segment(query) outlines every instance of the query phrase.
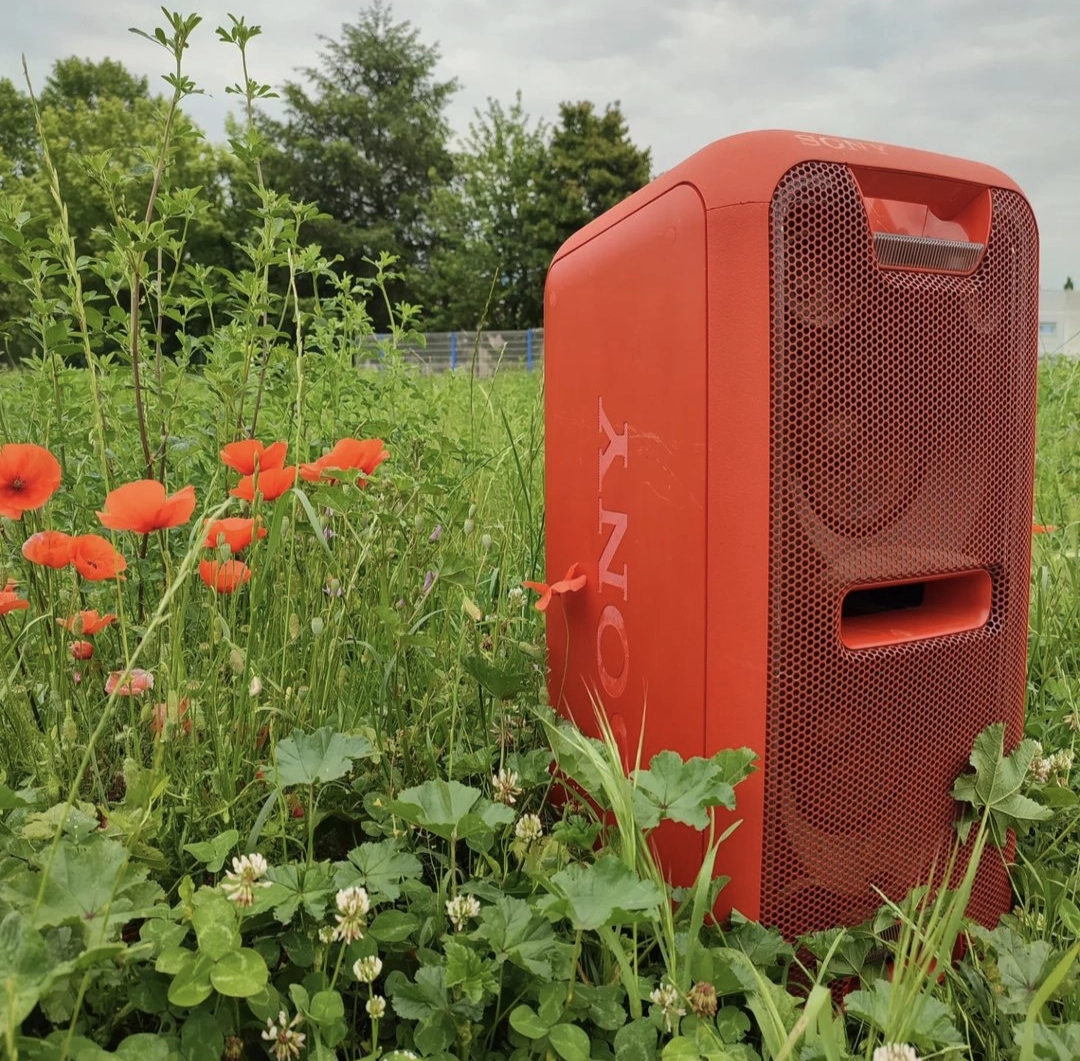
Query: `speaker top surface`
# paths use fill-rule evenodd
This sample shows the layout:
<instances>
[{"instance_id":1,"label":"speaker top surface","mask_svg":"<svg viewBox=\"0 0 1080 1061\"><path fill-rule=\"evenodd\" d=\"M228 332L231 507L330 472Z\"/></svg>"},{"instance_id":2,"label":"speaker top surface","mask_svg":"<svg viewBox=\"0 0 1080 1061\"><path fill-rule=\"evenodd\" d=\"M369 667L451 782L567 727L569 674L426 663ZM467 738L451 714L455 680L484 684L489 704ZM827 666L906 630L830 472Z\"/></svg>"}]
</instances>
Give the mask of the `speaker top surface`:
<instances>
[{"instance_id":1,"label":"speaker top surface","mask_svg":"<svg viewBox=\"0 0 1080 1061\"><path fill-rule=\"evenodd\" d=\"M715 141L660 176L573 235L558 251L552 264L620 222L663 193L680 184L688 184L695 188L707 210L754 202L769 202L785 173L802 162L815 161L845 164L868 174L885 173L935 178L955 185L1021 191L1017 184L1003 172L989 165L942 154L873 141L788 130L767 130L741 133Z\"/></svg>"}]
</instances>

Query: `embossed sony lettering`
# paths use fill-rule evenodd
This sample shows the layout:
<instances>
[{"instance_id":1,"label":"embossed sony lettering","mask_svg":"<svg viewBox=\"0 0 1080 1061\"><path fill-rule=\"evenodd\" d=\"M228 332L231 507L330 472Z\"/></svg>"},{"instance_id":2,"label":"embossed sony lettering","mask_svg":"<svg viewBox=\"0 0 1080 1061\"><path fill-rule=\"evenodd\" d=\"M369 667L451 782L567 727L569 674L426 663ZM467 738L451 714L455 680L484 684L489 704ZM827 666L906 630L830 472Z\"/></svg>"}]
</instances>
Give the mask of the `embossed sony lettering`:
<instances>
[{"instance_id":1,"label":"embossed sony lettering","mask_svg":"<svg viewBox=\"0 0 1080 1061\"><path fill-rule=\"evenodd\" d=\"M624 421L621 433L615 429L605 410L603 397L598 398L598 427L605 437L598 455L598 530L602 533L610 527L598 561L598 580L600 593L608 589L618 591L624 604L628 599L628 564L623 562L620 568L616 563L619 548L628 528L629 513L606 508L604 501L605 479L615 460L620 459L624 470L628 468L628 424ZM629 675L629 644L624 615L617 603L607 603L601 611L596 630L596 655L599 678L605 693L613 699L621 696L626 688ZM622 666L614 666L613 653L604 653L605 640L610 647L617 647Z\"/></svg>"},{"instance_id":2,"label":"embossed sony lettering","mask_svg":"<svg viewBox=\"0 0 1080 1061\"><path fill-rule=\"evenodd\" d=\"M873 142L810 134L796 133L795 137L797 141L807 146L815 147L820 146L839 151L866 152L876 152L883 155L889 153L884 145Z\"/></svg>"}]
</instances>

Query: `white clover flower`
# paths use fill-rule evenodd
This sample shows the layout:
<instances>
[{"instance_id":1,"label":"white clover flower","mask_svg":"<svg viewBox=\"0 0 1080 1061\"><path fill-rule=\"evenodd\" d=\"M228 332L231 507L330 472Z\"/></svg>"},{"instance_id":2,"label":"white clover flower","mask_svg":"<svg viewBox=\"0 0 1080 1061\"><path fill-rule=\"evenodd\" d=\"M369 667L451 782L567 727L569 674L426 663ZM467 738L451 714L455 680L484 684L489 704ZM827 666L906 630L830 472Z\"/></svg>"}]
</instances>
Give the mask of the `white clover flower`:
<instances>
[{"instance_id":1,"label":"white clover flower","mask_svg":"<svg viewBox=\"0 0 1080 1061\"><path fill-rule=\"evenodd\" d=\"M280 1010L277 1023L271 1018L267 1018L267 1027L261 1034L262 1038L274 1044L269 1048L277 1061L293 1061L300 1056L306 1036L295 1029L303 1022L300 1013L289 1022L285 1010Z\"/></svg>"},{"instance_id":2,"label":"white clover flower","mask_svg":"<svg viewBox=\"0 0 1080 1061\"><path fill-rule=\"evenodd\" d=\"M1074 761L1074 752L1070 749L1063 749L1054 753L1050 758L1051 766L1051 770L1063 783L1067 781Z\"/></svg>"},{"instance_id":3,"label":"white clover flower","mask_svg":"<svg viewBox=\"0 0 1080 1061\"><path fill-rule=\"evenodd\" d=\"M921 1061L911 1045L890 1043L876 1048L871 1061Z\"/></svg>"},{"instance_id":4,"label":"white clover flower","mask_svg":"<svg viewBox=\"0 0 1080 1061\"><path fill-rule=\"evenodd\" d=\"M456 931L460 931L464 929L466 921L479 915L480 911L480 904L474 895L459 895L447 901L446 906L447 914Z\"/></svg>"},{"instance_id":5,"label":"white clover flower","mask_svg":"<svg viewBox=\"0 0 1080 1061\"><path fill-rule=\"evenodd\" d=\"M492 778L492 782L495 800L506 805L513 805L516 801L516 797L522 794L522 790L519 785L519 776L516 772L500 769Z\"/></svg>"},{"instance_id":6,"label":"white clover flower","mask_svg":"<svg viewBox=\"0 0 1080 1061\"><path fill-rule=\"evenodd\" d=\"M541 838L543 834L543 827L539 816L535 814L522 814L515 826L515 837L520 840L529 843L533 842Z\"/></svg>"},{"instance_id":7,"label":"white clover flower","mask_svg":"<svg viewBox=\"0 0 1080 1061\"><path fill-rule=\"evenodd\" d=\"M368 1016L375 1020L379 1019L386 1013L386 1001L383 996L375 995L368 1000L365 1007Z\"/></svg>"},{"instance_id":8,"label":"white clover flower","mask_svg":"<svg viewBox=\"0 0 1080 1061\"><path fill-rule=\"evenodd\" d=\"M263 686L261 679L257 676L253 676L250 681L249 686L249 696L252 698L258 697L262 690Z\"/></svg>"},{"instance_id":9,"label":"white clover flower","mask_svg":"<svg viewBox=\"0 0 1080 1061\"><path fill-rule=\"evenodd\" d=\"M336 916L337 926L334 931L334 938L348 944L362 937L366 922L366 916L370 909L370 901L366 890L361 887L350 887L337 892L336 905L339 912Z\"/></svg>"},{"instance_id":10,"label":"white clover flower","mask_svg":"<svg viewBox=\"0 0 1080 1061\"><path fill-rule=\"evenodd\" d=\"M674 986L669 984L663 984L652 991L650 995L650 1000L661 1008L664 1017L665 1031L671 1033L673 1026L673 1020L684 1016L686 1011L679 1003L679 998L677 990Z\"/></svg>"},{"instance_id":11,"label":"white clover flower","mask_svg":"<svg viewBox=\"0 0 1080 1061\"><path fill-rule=\"evenodd\" d=\"M358 959L351 967L356 980L370 984L380 975L383 963L379 957L374 955Z\"/></svg>"},{"instance_id":12,"label":"white clover flower","mask_svg":"<svg viewBox=\"0 0 1080 1061\"><path fill-rule=\"evenodd\" d=\"M251 907L254 903L254 887L268 887L271 883L260 879L269 869L265 858L257 853L232 858L232 870L227 871L221 885L225 897L240 907Z\"/></svg>"},{"instance_id":13,"label":"white clover flower","mask_svg":"<svg viewBox=\"0 0 1080 1061\"><path fill-rule=\"evenodd\" d=\"M318 933L319 941L324 944L328 944L334 941L335 935L335 926L325 925L319 928Z\"/></svg>"},{"instance_id":14,"label":"white clover flower","mask_svg":"<svg viewBox=\"0 0 1080 1061\"><path fill-rule=\"evenodd\" d=\"M508 599L516 604L524 601L524 591L522 587L518 586L512 586L507 592Z\"/></svg>"},{"instance_id":15,"label":"white clover flower","mask_svg":"<svg viewBox=\"0 0 1080 1061\"><path fill-rule=\"evenodd\" d=\"M1048 781L1053 765L1053 760L1048 757L1044 757L1036 756L1031 762L1029 769L1031 776L1037 783L1044 784Z\"/></svg>"}]
</instances>

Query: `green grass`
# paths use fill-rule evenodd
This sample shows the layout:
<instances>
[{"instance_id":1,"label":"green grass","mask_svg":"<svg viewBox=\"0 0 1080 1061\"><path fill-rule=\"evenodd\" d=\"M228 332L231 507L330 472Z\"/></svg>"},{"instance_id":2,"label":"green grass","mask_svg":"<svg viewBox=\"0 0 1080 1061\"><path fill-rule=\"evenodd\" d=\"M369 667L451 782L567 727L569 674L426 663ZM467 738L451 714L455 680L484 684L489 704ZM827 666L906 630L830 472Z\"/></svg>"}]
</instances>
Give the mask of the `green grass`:
<instances>
[{"instance_id":1,"label":"green grass","mask_svg":"<svg viewBox=\"0 0 1080 1061\"><path fill-rule=\"evenodd\" d=\"M703 872L692 889L674 894L657 871L648 836L666 818L708 830L712 806L736 803L749 756L735 749L685 763L666 753L624 778L611 747L559 729L545 703L542 622L519 584L543 578L543 394L540 374L415 376L397 351L417 328L418 310L397 305L380 372L357 370L356 352L375 343L367 306L384 295L395 262L379 260L369 281L343 276L304 238L314 210L260 187L243 271L206 274L184 257L190 215L169 181L170 124L153 152L160 189L127 213L120 194L105 256L83 260L71 238L58 182L50 218L29 217L18 200L0 193L0 239L6 278L22 299L4 325L35 337L36 358L0 375L0 441L48 446L63 468L58 491L17 520L0 518L0 587L14 580L26 605L0 615L0 1043L4 1058L87 1061L113 1056L159 1061L265 1057L494 1060L894 1061L912 1056L1019 1061L1080 1056L1078 775L1070 768L1080 723L1080 439L1075 414L1080 362L1051 361L1041 366L1035 520L1058 528L1034 537L1027 735L1042 745L977 753L1005 789L975 808L988 821L1020 822L1013 909L992 932L962 923L964 893L917 890L870 921L794 942L741 918L720 927L706 917L722 884ZM96 534L109 491L145 476L197 494L191 519L153 533L108 532L127 564L124 578L97 581L27 561L21 547L38 530ZM382 439L391 455L364 485L301 482L278 498L249 505L229 495L238 477L219 460L223 446L244 437L287 442L290 466L316 460L342 438ZM204 545L204 518L251 513L268 531L243 554L252 576L231 594L204 585L198 564L224 555ZM84 608L117 615L76 661L63 620ZM131 696L105 690L136 667L153 674L154 686ZM554 758L587 799L551 799ZM164 43L179 62L186 22L172 16ZM857 988L840 1009L831 994L841 982ZM132 174L109 171L115 189L135 187ZM236 144L249 166L259 145L249 138Z\"/></svg>"},{"instance_id":2,"label":"green grass","mask_svg":"<svg viewBox=\"0 0 1080 1061\"><path fill-rule=\"evenodd\" d=\"M177 370L169 402L150 392L168 426L168 490L194 484L199 504L190 524L147 536L117 531L114 541L129 561L126 580L95 583L26 562L20 544L32 530L93 531L108 488L137 475L139 457L128 371L114 366L98 375L111 441L101 465L86 440L91 396L85 368L59 368L59 402L49 360L0 377L4 427L63 451L63 485L43 509L2 524L1 571L24 586L31 607L5 615L0 633L0 925L42 939L56 982L7 1014L9 1055L61 1057L151 1034L171 1049L232 1034L258 1052L258 1024L284 1007L328 1056L361 1057L374 1050L365 1014L342 1036L336 1006L369 997L348 971L359 956L378 953L387 971L381 1046L466 1056L582 1056L574 1028L585 1027L593 1057L622 1049L740 1057L867 1057L894 1033L936 1056L998 1058L1062 1056L1080 1024L1073 943L1080 926L1076 790L1061 760L1047 783L1024 786L1056 813L1021 839L1014 877L1017 907L994 932L968 929L966 957L938 980L936 961L951 950L960 898L895 910L906 928L895 942L880 923L807 940L820 960L794 983L855 974L863 981L844 1021L820 992L786 988L797 952L757 925L707 926L708 878L672 908L651 862L633 857L657 821L603 750L560 737L561 761L619 827L600 834L583 807L560 812L549 805L541 620L516 589L524 577L542 577L542 377L509 371L490 380L412 375L391 356L387 373L343 376L342 364L309 364L299 405L295 369L264 389L259 437L290 439L290 462L313 459L341 436L382 436L391 455L367 486L308 484L258 508L270 534L244 554L253 577L234 594L214 594L196 575L206 514L245 511L216 453L234 434L206 410L220 400L211 371ZM1036 515L1059 529L1035 536L1027 733L1050 755L1074 750L1077 733L1077 504L1070 484L1079 455L1071 411L1080 365L1063 361L1042 366ZM216 910L229 859L247 850L266 856L271 886L230 916L260 973L223 994L206 978L208 999L184 991L203 952L218 953L198 910ZM53 892L71 866L105 875L104 900L123 905L114 922L82 927ZM378 931L350 943L320 943L319 927L333 925L334 895L348 881L363 883L376 903ZM91 661L70 658L71 635L54 621L88 606L121 618L96 636ZM154 689L136 697L107 696L105 677L135 664L155 674ZM541 950L515 963L496 943L506 917ZM68 970L55 956L121 946L125 956ZM462 934L447 919L446 904L459 895L481 900ZM493 778L500 770L517 774L517 803L500 804ZM719 1018L690 1012L706 988L719 994ZM890 985L875 954L893 952L905 975ZM518 828L524 815L539 814L539 838ZM686 773L687 791L700 789L703 775ZM398 867L397 885L372 860ZM169 721L155 736L155 703ZM51 1033L54 1053L33 1053Z\"/></svg>"}]
</instances>

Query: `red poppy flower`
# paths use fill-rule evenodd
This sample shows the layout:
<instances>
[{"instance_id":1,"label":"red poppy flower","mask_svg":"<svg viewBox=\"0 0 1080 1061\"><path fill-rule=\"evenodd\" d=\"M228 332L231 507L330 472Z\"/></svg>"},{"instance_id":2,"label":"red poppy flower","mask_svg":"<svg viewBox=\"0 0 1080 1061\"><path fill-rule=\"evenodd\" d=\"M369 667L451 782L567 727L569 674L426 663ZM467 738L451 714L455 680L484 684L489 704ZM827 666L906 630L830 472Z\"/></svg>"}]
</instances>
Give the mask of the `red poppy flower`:
<instances>
[{"instance_id":1,"label":"red poppy flower","mask_svg":"<svg viewBox=\"0 0 1080 1061\"><path fill-rule=\"evenodd\" d=\"M238 471L243 475L253 475L257 469L263 471L281 469L284 465L287 449L287 442L281 441L275 442L268 446L257 440L242 440L226 445L220 452L221 460L228 466Z\"/></svg>"},{"instance_id":2,"label":"red poppy flower","mask_svg":"<svg viewBox=\"0 0 1080 1061\"><path fill-rule=\"evenodd\" d=\"M138 695L153 688L155 675L140 668L133 668L126 680L121 683L123 672L119 671L111 672L105 684L105 693L110 696L114 691L120 696L129 696Z\"/></svg>"},{"instance_id":3,"label":"red poppy flower","mask_svg":"<svg viewBox=\"0 0 1080 1061\"><path fill-rule=\"evenodd\" d=\"M1034 523L1033 526L1033 533L1041 534L1042 533L1051 533L1057 531L1057 526L1049 525L1045 525Z\"/></svg>"},{"instance_id":4,"label":"red poppy flower","mask_svg":"<svg viewBox=\"0 0 1080 1061\"><path fill-rule=\"evenodd\" d=\"M253 503L256 492L266 501L274 501L294 485L297 473L295 465L282 468L261 470L258 475L257 483L254 475L244 475L237 487L229 491L231 495Z\"/></svg>"},{"instance_id":5,"label":"red poppy flower","mask_svg":"<svg viewBox=\"0 0 1080 1061\"><path fill-rule=\"evenodd\" d=\"M207 522L207 534L204 544L206 548L216 548L220 541L224 541L233 553L239 552L250 545L255 535L255 520L251 518L232 517ZM256 533L259 539L265 538L268 532L260 523Z\"/></svg>"},{"instance_id":6,"label":"red poppy flower","mask_svg":"<svg viewBox=\"0 0 1080 1061\"><path fill-rule=\"evenodd\" d=\"M57 490L61 481L61 469L58 461L48 449L31 443L11 443L0 447L0 515L13 519L20 519L23 512L41 508Z\"/></svg>"},{"instance_id":7,"label":"red poppy flower","mask_svg":"<svg viewBox=\"0 0 1080 1061\"><path fill-rule=\"evenodd\" d=\"M94 647L92 642L84 640L76 640L71 643L70 648L70 652L73 658L77 660L83 661L91 659L94 653Z\"/></svg>"},{"instance_id":8,"label":"red poppy flower","mask_svg":"<svg viewBox=\"0 0 1080 1061\"><path fill-rule=\"evenodd\" d=\"M73 538L73 562L79 574L90 581L100 581L118 577L126 568L126 560L112 545L108 540L97 534L86 534Z\"/></svg>"},{"instance_id":9,"label":"red poppy flower","mask_svg":"<svg viewBox=\"0 0 1080 1061\"><path fill-rule=\"evenodd\" d=\"M0 590L0 616L16 610L29 609L29 602L24 599L19 597L17 593L17 584L10 579L3 590Z\"/></svg>"},{"instance_id":10,"label":"red poppy flower","mask_svg":"<svg viewBox=\"0 0 1080 1061\"><path fill-rule=\"evenodd\" d=\"M181 525L190 518L196 503L194 487L189 485L167 498L164 485L155 480L139 480L119 487L108 494L104 507L105 511L96 513L104 526L114 530L128 530L144 534Z\"/></svg>"},{"instance_id":11,"label":"red poppy flower","mask_svg":"<svg viewBox=\"0 0 1080 1061\"><path fill-rule=\"evenodd\" d=\"M540 598L536 603L535 608L542 612L546 610L551 601L553 596L577 591L584 587L587 580L586 575L580 572L581 564L575 562L568 570L563 580L558 581L550 585L541 582L523 581L522 585L541 594Z\"/></svg>"},{"instance_id":12,"label":"red poppy flower","mask_svg":"<svg viewBox=\"0 0 1080 1061\"><path fill-rule=\"evenodd\" d=\"M214 560L205 560L199 563L199 574L204 583L220 593L232 593L242 584L248 581L252 575L249 567L241 561L233 560L222 562Z\"/></svg>"},{"instance_id":13,"label":"red poppy flower","mask_svg":"<svg viewBox=\"0 0 1080 1061\"><path fill-rule=\"evenodd\" d=\"M372 439L360 440L347 438L339 441L330 452L313 462L301 465L300 474L307 481L320 481L337 482L337 478L327 473L331 470L359 470L362 476L356 480L358 486L365 486L368 478L381 463L390 456L381 439Z\"/></svg>"},{"instance_id":14,"label":"red poppy flower","mask_svg":"<svg viewBox=\"0 0 1080 1061\"><path fill-rule=\"evenodd\" d=\"M103 616L94 609L80 611L74 617L57 619L59 625L79 636L93 636L116 620L117 616L111 612Z\"/></svg>"},{"instance_id":15,"label":"red poppy flower","mask_svg":"<svg viewBox=\"0 0 1080 1061\"><path fill-rule=\"evenodd\" d=\"M56 531L43 531L34 534L23 543L22 554L30 562L56 569L64 568L73 561L73 538L64 532Z\"/></svg>"},{"instance_id":16,"label":"red poppy flower","mask_svg":"<svg viewBox=\"0 0 1080 1061\"><path fill-rule=\"evenodd\" d=\"M167 727L173 729L179 728L185 733L192 733L192 719L187 716L190 704L189 698L184 698L172 709L168 703L158 703L153 706L151 716L150 727L152 735L155 739L160 737L165 732Z\"/></svg>"}]
</instances>

